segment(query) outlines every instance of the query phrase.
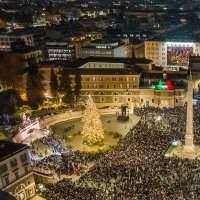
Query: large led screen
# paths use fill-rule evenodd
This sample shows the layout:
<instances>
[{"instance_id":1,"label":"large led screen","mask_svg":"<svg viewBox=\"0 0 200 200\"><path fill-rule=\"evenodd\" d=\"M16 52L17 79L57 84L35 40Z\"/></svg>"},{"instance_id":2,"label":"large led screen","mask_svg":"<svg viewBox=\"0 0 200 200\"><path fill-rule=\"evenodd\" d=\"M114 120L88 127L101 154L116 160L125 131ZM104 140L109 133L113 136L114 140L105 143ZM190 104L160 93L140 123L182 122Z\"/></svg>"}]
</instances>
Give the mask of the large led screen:
<instances>
[{"instance_id":1,"label":"large led screen","mask_svg":"<svg viewBox=\"0 0 200 200\"><path fill-rule=\"evenodd\" d=\"M167 47L167 64L170 65L175 65L184 66L188 64L189 57L193 52L193 48L191 47Z\"/></svg>"}]
</instances>

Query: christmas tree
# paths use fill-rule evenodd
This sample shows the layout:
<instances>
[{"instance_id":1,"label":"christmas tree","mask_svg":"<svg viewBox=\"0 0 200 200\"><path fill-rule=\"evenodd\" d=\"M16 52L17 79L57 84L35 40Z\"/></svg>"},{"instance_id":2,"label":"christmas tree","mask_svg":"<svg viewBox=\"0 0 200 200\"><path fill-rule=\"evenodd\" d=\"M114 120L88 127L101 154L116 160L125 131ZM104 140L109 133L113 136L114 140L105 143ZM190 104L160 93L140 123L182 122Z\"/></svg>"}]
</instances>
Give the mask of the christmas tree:
<instances>
[{"instance_id":1,"label":"christmas tree","mask_svg":"<svg viewBox=\"0 0 200 200\"><path fill-rule=\"evenodd\" d=\"M83 142L88 145L93 145L100 144L103 142L104 138L104 131L102 125L101 118L100 120L100 115L93 100L91 96L89 96L86 104L86 108L84 112L82 120L83 124L82 132L81 133L83 136Z\"/></svg>"}]
</instances>

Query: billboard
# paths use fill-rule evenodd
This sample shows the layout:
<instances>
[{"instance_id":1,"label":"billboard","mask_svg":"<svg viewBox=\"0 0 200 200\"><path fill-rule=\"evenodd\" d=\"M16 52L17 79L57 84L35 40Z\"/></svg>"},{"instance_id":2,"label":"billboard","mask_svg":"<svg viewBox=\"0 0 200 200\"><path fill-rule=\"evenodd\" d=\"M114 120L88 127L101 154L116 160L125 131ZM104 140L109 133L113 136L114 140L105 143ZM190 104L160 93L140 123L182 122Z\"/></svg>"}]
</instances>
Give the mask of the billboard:
<instances>
[{"instance_id":1,"label":"billboard","mask_svg":"<svg viewBox=\"0 0 200 200\"><path fill-rule=\"evenodd\" d=\"M184 66L188 65L189 57L192 53L193 55L193 47L178 47L168 46L167 49L167 65L173 65Z\"/></svg>"}]
</instances>

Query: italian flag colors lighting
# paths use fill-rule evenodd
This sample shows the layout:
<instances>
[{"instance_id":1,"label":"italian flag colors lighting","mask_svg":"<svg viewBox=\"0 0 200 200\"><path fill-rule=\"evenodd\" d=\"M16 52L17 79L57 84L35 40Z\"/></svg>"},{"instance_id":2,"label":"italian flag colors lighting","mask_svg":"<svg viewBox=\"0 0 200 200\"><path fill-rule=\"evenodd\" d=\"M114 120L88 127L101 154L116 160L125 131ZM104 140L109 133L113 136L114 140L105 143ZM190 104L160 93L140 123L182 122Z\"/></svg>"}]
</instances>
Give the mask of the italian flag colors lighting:
<instances>
[{"instance_id":1,"label":"italian flag colors lighting","mask_svg":"<svg viewBox=\"0 0 200 200\"><path fill-rule=\"evenodd\" d=\"M175 88L175 87L174 83L170 80L162 81L164 80L161 80L154 82L152 86L153 89L158 90L174 90Z\"/></svg>"}]
</instances>

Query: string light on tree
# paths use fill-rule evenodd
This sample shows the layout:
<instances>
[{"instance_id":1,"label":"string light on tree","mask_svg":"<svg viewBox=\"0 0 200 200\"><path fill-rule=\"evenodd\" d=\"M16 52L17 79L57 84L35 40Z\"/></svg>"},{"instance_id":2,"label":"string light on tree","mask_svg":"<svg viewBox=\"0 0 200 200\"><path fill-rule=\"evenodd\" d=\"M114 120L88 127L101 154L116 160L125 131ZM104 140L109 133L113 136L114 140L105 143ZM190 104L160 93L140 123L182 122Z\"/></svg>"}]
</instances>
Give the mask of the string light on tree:
<instances>
[{"instance_id":1,"label":"string light on tree","mask_svg":"<svg viewBox=\"0 0 200 200\"><path fill-rule=\"evenodd\" d=\"M89 96L86 104L86 108L84 112L82 120L83 124L82 132L81 133L83 136L83 142L88 145L91 145L100 144L103 142L104 138L104 132L102 124L100 117L100 115L92 98L90 94Z\"/></svg>"}]
</instances>

